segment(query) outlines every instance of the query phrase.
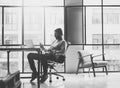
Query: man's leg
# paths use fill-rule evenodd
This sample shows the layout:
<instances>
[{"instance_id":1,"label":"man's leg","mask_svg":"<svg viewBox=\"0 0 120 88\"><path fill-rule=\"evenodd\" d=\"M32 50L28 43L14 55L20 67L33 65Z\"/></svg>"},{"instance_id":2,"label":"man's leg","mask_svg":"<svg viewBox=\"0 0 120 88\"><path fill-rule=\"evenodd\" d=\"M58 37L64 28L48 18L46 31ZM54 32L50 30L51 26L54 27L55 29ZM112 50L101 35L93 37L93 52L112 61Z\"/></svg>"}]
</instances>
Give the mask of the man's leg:
<instances>
[{"instance_id":1,"label":"man's leg","mask_svg":"<svg viewBox=\"0 0 120 88\"><path fill-rule=\"evenodd\" d=\"M48 73L47 69L48 69L47 59L44 57L45 58L41 58L41 61L43 69L43 74L45 77Z\"/></svg>"},{"instance_id":2,"label":"man's leg","mask_svg":"<svg viewBox=\"0 0 120 88\"><path fill-rule=\"evenodd\" d=\"M54 61L56 58L54 55L49 55L45 54L47 55L43 55L41 59L41 61L43 68L43 73L44 73L42 77L41 78L41 83L45 82L47 80L48 76L48 60Z\"/></svg>"},{"instance_id":3,"label":"man's leg","mask_svg":"<svg viewBox=\"0 0 120 88\"><path fill-rule=\"evenodd\" d=\"M28 57L28 61L31 69L33 73L32 72L32 77L30 81L33 82L31 81L35 80L36 76L37 78L37 73L35 65L34 60L38 59L39 55L38 57L38 54L34 53L29 53L27 57Z\"/></svg>"}]
</instances>

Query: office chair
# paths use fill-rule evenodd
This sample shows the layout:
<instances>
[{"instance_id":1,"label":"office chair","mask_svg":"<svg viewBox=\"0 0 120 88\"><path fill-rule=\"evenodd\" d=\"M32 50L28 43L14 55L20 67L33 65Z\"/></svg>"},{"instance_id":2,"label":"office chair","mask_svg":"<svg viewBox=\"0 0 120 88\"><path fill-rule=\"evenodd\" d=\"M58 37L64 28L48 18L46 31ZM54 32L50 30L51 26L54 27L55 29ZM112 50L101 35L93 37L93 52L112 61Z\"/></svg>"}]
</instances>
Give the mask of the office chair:
<instances>
[{"instance_id":1,"label":"office chair","mask_svg":"<svg viewBox=\"0 0 120 88\"><path fill-rule=\"evenodd\" d=\"M67 57L63 56L58 57L60 58L60 60L56 62L54 61L48 61L49 75L50 79L49 80L50 84L52 81L52 75L56 75L58 80L60 76L61 78L62 76L64 82L65 80L64 76L63 76L59 74L58 73L58 72L55 68L57 64L63 64L63 62L65 67L65 58ZM65 54L70 44L70 42L66 42L67 46L66 44L66 47ZM53 69L55 72L52 72Z\"/></svg>"},{"instance_id":2,"label":"office chair","mask_svg":"<svg viewBox=\"0 0 120 88\"><path fill-rule=\"evenodd\" d=\"M90 54L90 53L84 50L80 50L79 52L78 50L78 56L79 60L77 69L76 74L78 74L79 69L83 69L84 71L84 68L88 68L89 69L89 73L91 68L92 68L94 77L96 76L95 72L95 68L105 68L106 71L106 75L108 75L107 68L107 61L105 61L105 56L104 55L106 54L102 54L96 55ZM95 60L95 58L100 57L98 56L102 56L102 60Z\"/></svg>"}]
</instances>

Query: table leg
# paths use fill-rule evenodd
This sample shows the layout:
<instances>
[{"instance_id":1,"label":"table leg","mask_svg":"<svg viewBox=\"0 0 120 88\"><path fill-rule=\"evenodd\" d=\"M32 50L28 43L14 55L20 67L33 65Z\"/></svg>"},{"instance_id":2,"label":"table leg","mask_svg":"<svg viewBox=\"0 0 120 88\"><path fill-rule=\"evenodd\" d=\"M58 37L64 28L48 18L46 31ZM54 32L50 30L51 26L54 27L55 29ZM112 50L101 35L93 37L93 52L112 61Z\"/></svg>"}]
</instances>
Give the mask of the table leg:
<instances>
[{"instance_id":1,"label":"table leg","mask_svg":"<svg viewBox=\"0 0 120 88\"><path fill-rule=\"evenodd\" d=\"M41 62L39 58L38 59L38 76L37 80L38 88L40 88L40 76L42 72L40 72ZM39 54L41 54L39 50L38 53Z\"/></svg>"},{"instance_id":2,"label":"table leg","mask_svg":"<svg viewBox=\"0 0 120 88\"><path fill-rule=\"evenodd\" d=\"M37 77L38 88L40 88L40 81L39 83L40 73L39 75L40 71L40 60L38 58L38 79Z\"/></svg>"},{"instance_id":3,"label":"table leg","mask_svg":"<svg viewBox=\"0 0 120 88\"><path fill-rule=\"evenodd\" d=\"M7 54L7 68L8 74L10 74L9 63L9 57L10 51L8 49Z\"/></svg>"}]
</instances>

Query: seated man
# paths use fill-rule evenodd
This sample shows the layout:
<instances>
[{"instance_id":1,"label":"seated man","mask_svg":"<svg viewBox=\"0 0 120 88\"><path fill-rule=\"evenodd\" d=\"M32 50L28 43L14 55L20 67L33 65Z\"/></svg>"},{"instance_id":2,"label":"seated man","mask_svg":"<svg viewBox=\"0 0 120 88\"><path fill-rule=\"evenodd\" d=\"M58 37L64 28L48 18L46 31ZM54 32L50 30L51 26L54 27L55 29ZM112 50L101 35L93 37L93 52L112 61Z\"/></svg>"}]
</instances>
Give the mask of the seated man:
<instances>
[{"instance_id":1,"label":"seated man","mask_svg":"<svg viewBox=\"0 0 120 88\"><path fill-rule=\"evenodd\" d=\"M43 45L41 44L40 43L40 48L44 51L48 53L38 55L40 54L37 53L29 53L28 56L28 60L30 67L32 71L32 77L30 81L32 82L37 76L37 73L36 68L34 62L34 60L36 60L40 59L43 67L43 76L42 74L40 82L42 83L48 78L47 74L48 72L47 71L48 67L47 60L56 61L58 61L56 60L60 57L58 56L65 56L65 43L67 43L63 40L62 35L63 35L62 30L61 28L57 28L55 31L54 35L55 37L55 42L54 40L49 49L45 49Z\"/></svg>"}]
</instances>

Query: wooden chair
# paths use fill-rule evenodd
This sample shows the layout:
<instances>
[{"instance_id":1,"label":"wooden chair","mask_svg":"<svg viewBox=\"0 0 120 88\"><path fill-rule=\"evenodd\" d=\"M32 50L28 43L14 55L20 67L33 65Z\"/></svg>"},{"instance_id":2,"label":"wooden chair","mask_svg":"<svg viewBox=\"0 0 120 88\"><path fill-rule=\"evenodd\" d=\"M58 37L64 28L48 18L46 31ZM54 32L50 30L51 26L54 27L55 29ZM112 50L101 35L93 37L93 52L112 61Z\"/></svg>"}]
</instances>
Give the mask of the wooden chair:
<instances>
[{"instance_id":1,"label":"wooden chair","mask_svg":"<svg viewBox=\"0 0 120 88\"><path fill-rule=\"evenodd\" d=\"M79 69L83 69L84 71L84 68L88 68L89 69L89 73L91 68L92 68L94 77L96 76L95 72L95 68L103 68L104 69L105 67L106 75L108 75L107 66L107 61L105 61L105 56L104 55L106 54L102 54L96 55L90 54L90 53L84 50L80 50L79 52L78 50L78 60L79 58L77 69L76 74L78 74ZM96 60L94 59L100 57L98 56L102 56L102 59L100 60Z\"/></svg>"}]
</instances>

